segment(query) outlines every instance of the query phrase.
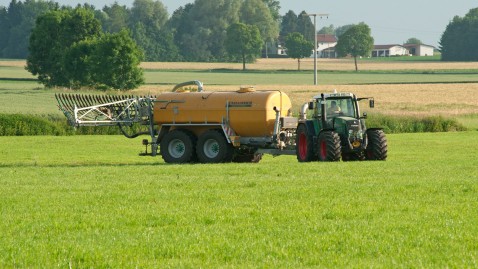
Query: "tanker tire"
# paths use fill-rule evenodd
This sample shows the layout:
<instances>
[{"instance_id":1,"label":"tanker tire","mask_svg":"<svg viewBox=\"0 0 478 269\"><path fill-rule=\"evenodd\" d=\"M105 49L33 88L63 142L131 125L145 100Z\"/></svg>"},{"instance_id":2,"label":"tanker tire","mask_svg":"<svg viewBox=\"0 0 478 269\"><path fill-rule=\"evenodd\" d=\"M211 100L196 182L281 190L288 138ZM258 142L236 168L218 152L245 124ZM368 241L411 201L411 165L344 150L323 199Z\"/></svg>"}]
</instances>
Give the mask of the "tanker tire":
<instances>
[{"instance_id":1,"label":"tanker tire","mask_svg":"<svg viewBox=\"0 0 478 269\"><path fill-rule=\"evenodd\" d=\"M387 142L385 135L385 134L382 130L376 129L372 129L374 130L368 130L367 133L368 144L366 149L365 152L365 156L367 160L386 160L388 151L388 147Z\"/></svg>"},{"instance_id":2,"label":"tanker tire","mask_svg":"<svg viewBox=\"0 0 478 269\"><path fill-rule=\"evenodd\" d=\"M318 155L319 161L325 161L330 162L339 161L341 156L341 143L339 135L333 131L324 131L319 135L318 144Z\"/></svg>"},{"instance_id":3,"label":"tanker tire","mask_svg":"<svg viewBox=\"0 0 478 269\"><path fill-rule=\"evenodd\" d=\"M196 161L196 154L195 150L196 144L196 137L190 132L186 130L181 130L177 129L170 132L166 133L160 143L160 150L163 160L168 163L187 163Z\"/></svg>"},{"instance_id":4,"label":"tanker tire","mask_svg":"<svg viewBox=\"0 0 478 269\"><path fill-rule=\"evenodd\" d=\"M309 136L308 131L305 125L304 124L300 124L297 129L296 134L296 152L297 160L300 162L308 162L312 161L317 160L317 156L314 155L314 150L312 138L313 137Z\"/></svg>"},{"instance_id":5,"label":"tanker tire","mask_svg":"<svg viewBox=\"0 0 478 269\"><path fill-rule=\"evenodd\" d=\"M231 144L229 144L221 130L209 130L200 135L199 137L196 149L198 160L202 163L214 163L231 162L233 157L234 150Z\"/></svg>"}]
</instances>

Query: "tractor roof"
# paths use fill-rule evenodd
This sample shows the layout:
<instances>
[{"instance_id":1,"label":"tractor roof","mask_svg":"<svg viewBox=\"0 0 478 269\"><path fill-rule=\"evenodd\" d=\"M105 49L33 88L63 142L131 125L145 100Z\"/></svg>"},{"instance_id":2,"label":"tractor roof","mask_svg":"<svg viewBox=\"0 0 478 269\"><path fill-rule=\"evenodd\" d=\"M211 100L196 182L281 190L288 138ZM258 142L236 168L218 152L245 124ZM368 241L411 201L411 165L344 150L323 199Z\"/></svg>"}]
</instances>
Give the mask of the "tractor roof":
<instances>
[{"instance_id":1,"label":"tractor roof","mask_svg":"<svg viewBox=\"0 0 478 269\"><path fill-rule=\"evenodd\" d=\"M323 94L326 99L331 98L341 98L348 97L353 98L356 96L352 93L339 93L335 92L333 93L325 93ZM313 97L315 98L313 99L319 99L323 97L321 95L317 95Z\"/></svg>"}]
</instances>

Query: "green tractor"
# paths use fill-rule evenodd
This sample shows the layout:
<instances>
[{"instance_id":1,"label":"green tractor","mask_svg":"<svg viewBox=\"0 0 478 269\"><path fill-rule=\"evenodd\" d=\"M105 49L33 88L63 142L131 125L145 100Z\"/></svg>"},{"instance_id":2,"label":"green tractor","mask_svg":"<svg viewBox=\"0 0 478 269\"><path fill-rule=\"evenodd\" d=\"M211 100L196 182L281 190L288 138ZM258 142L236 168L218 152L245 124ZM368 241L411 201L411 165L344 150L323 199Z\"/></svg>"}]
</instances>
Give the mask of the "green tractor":
<instances>
[{"instance_id":1,"label":"green tractor","mask_svg":"<svg viewBox=\"0 0 478 269\"><path fill-rule=\"evenodd\" d=\"M296 133L296 152L297 158L300 162L321 161L339 161L341 158L343 161L366 160L386 160L388 151L387 142L384 132L381 128L367 128L365 124L367 113L360 114L359 101L364 100L369 100L369 107L374 108L374 100L372 97L358 98L352 93L338 93L334 92L315 96L312 102L304 105L300 113L300 118ZM311 119L307 119L307 110L313 111Z\"/></svg>"}]
</instances>

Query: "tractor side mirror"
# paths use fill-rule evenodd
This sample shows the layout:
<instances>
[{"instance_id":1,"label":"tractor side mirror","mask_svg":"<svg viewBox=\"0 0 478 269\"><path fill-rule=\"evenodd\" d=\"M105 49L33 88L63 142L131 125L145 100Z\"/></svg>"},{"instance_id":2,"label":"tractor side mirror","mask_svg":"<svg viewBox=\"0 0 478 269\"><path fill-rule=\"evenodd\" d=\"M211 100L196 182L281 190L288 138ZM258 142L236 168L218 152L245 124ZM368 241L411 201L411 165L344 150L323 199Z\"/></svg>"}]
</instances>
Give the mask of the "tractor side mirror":
<instances>
[{"instance_id":1,"label":"tractor side mirror","mask_svg":"<svg viewBox=\"0 0 478 269\"><path fill-rule=\"evenodd\" d=\"M367 112L363 112L363 117L361 118L366 119L367 117Z\"/></svg>"},{"instance_id":2,"label":"tractor side mirror","mask_svg":"<svg viewBox=\"0 0 478 269\"><path fill-rule=\"evenodd\" d=\"M308 107L309 110L313 110L314 108L314 102L309 102Z\"/></svg>"},{"instance_id":3,"label":"tractor side mirror","mask_svg":"<svg viewBox=\"0 0 478 269\"><path fill-rule=\"evenodd\" d=\"M369 102L369 106L370 108L374 108L374 99L370 99Z\"/></svg>"}]
</instances>

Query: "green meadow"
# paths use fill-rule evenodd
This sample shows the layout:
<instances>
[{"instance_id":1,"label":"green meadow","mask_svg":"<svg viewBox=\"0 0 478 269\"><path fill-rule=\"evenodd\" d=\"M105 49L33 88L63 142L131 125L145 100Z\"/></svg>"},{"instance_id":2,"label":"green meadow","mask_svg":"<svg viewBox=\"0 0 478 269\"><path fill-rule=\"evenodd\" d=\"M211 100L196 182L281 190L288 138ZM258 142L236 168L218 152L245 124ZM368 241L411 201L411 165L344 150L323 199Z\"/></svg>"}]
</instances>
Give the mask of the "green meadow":
<instances>
[{"instance_id":1,"label":"green meadow","mask_svg":"<svg viewBox=\"0 0 478 269\"><path fill-rule=\"evenodd\" d=\"M0 268L478 268L478 160L478 119L473 103L464 107L456 100L446 106L467 109L457 116L468 131L455 132L387 134L389 153L385 162L298 163L294 156L264 157L260 163L252 164L244 163L171 165L164 163L161 157L139 156L145 149L141 144L142 137L131 139L116 135L0 136ZM207 85L217 85L234 88L238 85L291 85L284 88L297 95L314 96L318 88L310 87L314 74L309 70L298 72L278 68L274 70L239 71L220 69L200 70L146 69L146 86L141 92L190 80L202 80ZM470 86L462 88L472 101L476 96L473 85L478 82L476 69L436 70L412 69L412 70L319 71L319 83L324 85L383 84L411 85L403 88L419 88L412 92L418 96L421 83L458 83ZM43 120L62 117L56 106L54 92L69 92L65 89L44 89L20 66L0 66L0 113L9 118L9 114L40 115ZM386 108L401 107L390 99L377 102L379 113L381 103ZM439 100L431 105L446 105Z\"/></svg>"},{"instance_id":2,"label":"green meadow","mask_svg":"<svg viewBox=\"0 0 478 269\"><path fill-rule=\"evenodd\" d=\"M0 137L0 210L2 218L0 225L0 267L7 268L238 268L298 268L302 267L349 268L379 267L384 268L475 268L478 255L478 174L476 157L478 153L476 132L389 134L389 159L384 162L297 163L294 156L266 157L259 164L167 165L158 157L141 157L136 154L143 150L139 139L129 140L119 136L17 137Z\"/></svg>"}]
</instances>

